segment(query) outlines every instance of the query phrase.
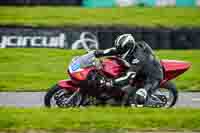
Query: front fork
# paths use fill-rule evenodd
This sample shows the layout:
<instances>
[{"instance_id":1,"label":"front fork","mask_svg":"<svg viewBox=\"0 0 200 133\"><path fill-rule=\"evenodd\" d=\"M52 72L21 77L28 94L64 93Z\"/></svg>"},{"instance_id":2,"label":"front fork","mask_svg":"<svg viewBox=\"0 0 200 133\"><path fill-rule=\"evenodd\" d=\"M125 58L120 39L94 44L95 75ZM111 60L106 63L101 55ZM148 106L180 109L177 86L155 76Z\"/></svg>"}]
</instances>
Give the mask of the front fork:
<instances>
[{"instance_id":1,"label":"front fork","mask_svg":"<svg viewBox=\"0 0 200 133\"><path fill-rule=\"evenodd\" d=\"M80 89L79 87L66 101L65 103L66 105L70 103L73 99L76 95L77 96L78 93L79 95ZM79 102L75 105L79 106L80 102L80 99Z\"/></svg>"}]
</instances>

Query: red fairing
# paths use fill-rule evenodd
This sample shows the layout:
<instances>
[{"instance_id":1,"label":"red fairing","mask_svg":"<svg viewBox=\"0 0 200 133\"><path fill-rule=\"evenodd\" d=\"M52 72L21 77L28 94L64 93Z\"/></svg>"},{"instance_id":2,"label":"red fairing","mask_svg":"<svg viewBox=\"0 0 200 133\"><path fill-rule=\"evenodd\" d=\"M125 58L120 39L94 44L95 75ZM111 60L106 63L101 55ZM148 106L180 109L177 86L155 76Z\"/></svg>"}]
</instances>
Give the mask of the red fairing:
<instances>
[{"instance_id":1,"label":"red fairing","mask_svg":"<svg viewBox=\"0 0 200 133\"><path fill-rule=\"evenodd\" d=\"M161 63L164 69L164 79L161 83L161 85L162 85L167 82L167 81L175 78L183 73L189 69L191 65L190 63L182 61L170 60L162 60ZM121 76L121 75L127 68L122 62L121 60L116 57L112 57L104 59L102 65L103 63L103 71L108 77L112 78L116 78Z\"/></svg>"},{"instance_id":2,"label":"red fairing","mask_svg":"<svg viewBox=\"0 0 200 133\"><path fill-rule=\"evenodd\" d=\"M71 80L62 80L58 82L58 86L64 89L72 91L76 91L79 87L74 84Z\"/></svg>"},{"instance_id":3,"label":"red fairing","mask_svg":"<svg viewBox=\"0 0 200 133\"><path fill-rule=\"evenodd\" d=\"M112 57L104 59L102 64L103 66L103 71L108 77L112 78L116 78L121 76L122 72L124 72L127 67L123 64L121 60L116 57Z\"/></svg>"},{"instance_id":4,"label":"red fairing","mask_svg":"<svg viewBox=\"0 0 200 133\"><path fill-rule=\"evenodd\" d=\"M170 60L162 60L161 63L164 69L164 80L161 82L164 83L169 80L173 79L180 75L186 71L191 67L191 63L186 62L182 61Z\"/></svg>"}]
</instances>

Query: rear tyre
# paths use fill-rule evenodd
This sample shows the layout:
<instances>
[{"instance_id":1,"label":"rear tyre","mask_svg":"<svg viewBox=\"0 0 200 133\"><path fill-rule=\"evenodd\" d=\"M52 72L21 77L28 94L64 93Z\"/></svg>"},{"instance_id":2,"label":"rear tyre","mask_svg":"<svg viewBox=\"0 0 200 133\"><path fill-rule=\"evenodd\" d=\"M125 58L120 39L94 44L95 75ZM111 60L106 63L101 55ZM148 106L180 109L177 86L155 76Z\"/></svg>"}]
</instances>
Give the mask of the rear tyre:
<instances>
[{"instance_id":1,"label":"rear tyre","mask_svg":"<svg viewBox=\"0 0 200 133\"><path fill-rule=\"evenodd\" d=\"M168 81L170 82L165 83L163 87L165 89L169 90L170 94L171 92L171 96L170 99L171 97L171 102L167 105L164 107L169 108L170 108L174 106L176 103L178 99L178 92L176 88L176 85L172 82ZM169 99L168 100L169 102Z\"/></svg>"},{"instance_id":2,"label":"rear tyre","mask_svg":"<svg viewBox=\"0 0 200 133\"><path fill-rule=\"evenodd\" d=\"M178 98L178 92L174 83L170 82L166 82L168 83L165 83L162 87L158 88L156 92L153 93L153 96L150 96L148 99L148 103L150 104L147 104L147 108L149 105L150 107L159 108L169 108L173 107L176 103ZM156 99L160 99L158 100L162 102L163 103L158 103L152 102L153 98L154 100Z\"/></svg>"},{"instance_id":3,"label":"rear tyre","mask_svg":"<svg viewBox=\"0 0 200 133\"><path fill-rule=\"evenodd\" d=\"M162 103L163 104L155 104L155 103L153 104L150 100L150 98L146 99L148 100L146 104L145 106L144 104L144 107L148 107L161 108L169 108L173 107L176 103L178 99L178 92L176 88L175 84L169 81L169 82L166 83L161 87L154 93L152 94L159 98L162 102L164 102L164 104ZM135 92L131 94L133 95L131 97L130 95L128 102L130 106L140 107L136 102L136 96Z\"/></svg>"}]
</instances>

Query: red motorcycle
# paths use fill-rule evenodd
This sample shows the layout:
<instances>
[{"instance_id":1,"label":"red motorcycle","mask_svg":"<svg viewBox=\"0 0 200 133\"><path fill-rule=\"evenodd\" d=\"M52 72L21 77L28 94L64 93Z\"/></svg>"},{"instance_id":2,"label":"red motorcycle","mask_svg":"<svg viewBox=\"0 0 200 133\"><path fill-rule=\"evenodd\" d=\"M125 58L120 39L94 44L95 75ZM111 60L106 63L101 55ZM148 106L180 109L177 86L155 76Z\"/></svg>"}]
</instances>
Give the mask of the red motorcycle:
<instances>
[{"instance_id":1,"label":"red motorcycle","mask_svg":"<svg viewBox=\"0 0 200 133\"><path fill-rule=\"evenodd\" d=\"M86 54L78 57L73 58L67 70L68 73L71 79L67 80L61 80L49 90L46 94L44 99L44 103L46 107L72 107L94 105L116 105L114 106L122 105L122 98L124 94L124 89L128 89L132 92L128 99L127 97L126 106L135 106L135 94L136 90L142 87L144 83L143 82L144 77L141 75L136 75L134 79L129 81L130 84L126 86L122 86L121 88L112 87L114 88L107 88L104 86L102 86L100 82L105 81L108 79L115 79L121 77L125 73L128 68L122 60L118 57L113 56L101 59L95 59L94 52L90 52ZM163 67L164 74L164 78L160 84L160 87L150 97L149 95L145 107L164 107L168 108L174 106L176 102L178 97L178 93L175 84L170 81L183 73L190 68L191 64L187 62L171 60L160 60Z\"/></svg>"}]
</instances>

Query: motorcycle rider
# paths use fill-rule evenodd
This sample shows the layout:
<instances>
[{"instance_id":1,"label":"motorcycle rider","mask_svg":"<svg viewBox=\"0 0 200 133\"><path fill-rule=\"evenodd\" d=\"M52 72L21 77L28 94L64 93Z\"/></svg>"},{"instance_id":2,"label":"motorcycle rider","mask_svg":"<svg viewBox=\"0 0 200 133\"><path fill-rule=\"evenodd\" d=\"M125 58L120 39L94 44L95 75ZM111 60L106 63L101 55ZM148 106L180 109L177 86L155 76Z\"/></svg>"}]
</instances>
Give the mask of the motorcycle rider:
<instances>
[{"instance_id":1,"label":"motorcycle rider","mask_svg":"<svg viewBox=\"0 0 200 133\"><path fill-rule=\"evenodd\" d=\"M96 50L95 52L95 56L97 57L110 56L116 55L120 57L123 61L129 68L125 75L117 79L107 81L103 84L110 86L110 87L117 86L128 85L130 79L135 79L133 78L137 75L135 74L141 74L145 75L144 83L144 87L137 90L135 98L136 98L136 104L139 105L144 105L147 100L148 96L152 94L159 86L160 82L163 78L163 72L162 67L159 60L155 57L154 53L150 46L145 42L144 41L138 42L135 41L134 37L130 34L123 34L118 37L115 41L114 47L104 50ZM129 95L130 91L125 91L125 94L123 99L127 99Z\"/></svg>"}]
</instances>

